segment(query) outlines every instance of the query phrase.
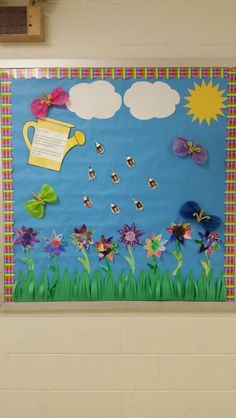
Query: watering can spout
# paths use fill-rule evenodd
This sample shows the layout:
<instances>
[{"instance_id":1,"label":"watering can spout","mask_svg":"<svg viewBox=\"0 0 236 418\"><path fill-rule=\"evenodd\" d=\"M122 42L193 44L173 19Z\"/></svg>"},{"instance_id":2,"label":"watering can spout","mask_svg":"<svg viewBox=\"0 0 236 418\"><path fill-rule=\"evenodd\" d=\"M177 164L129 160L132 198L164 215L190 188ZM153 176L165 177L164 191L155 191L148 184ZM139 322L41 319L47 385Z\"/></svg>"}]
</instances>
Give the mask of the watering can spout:
<instances>
[{"instance_id":1,"label":"watering can spout","mask_svg":"<svg viewBox=\"0 0 236 418\"><path fill-rule=\"evenodd\" d=\"M64 150L64 157L73 147L77 146L81 146L85 144L85 136L83 132L81 131L75 131L74 135L68 139L67 143Z\"/></svg>"}]
</instances>

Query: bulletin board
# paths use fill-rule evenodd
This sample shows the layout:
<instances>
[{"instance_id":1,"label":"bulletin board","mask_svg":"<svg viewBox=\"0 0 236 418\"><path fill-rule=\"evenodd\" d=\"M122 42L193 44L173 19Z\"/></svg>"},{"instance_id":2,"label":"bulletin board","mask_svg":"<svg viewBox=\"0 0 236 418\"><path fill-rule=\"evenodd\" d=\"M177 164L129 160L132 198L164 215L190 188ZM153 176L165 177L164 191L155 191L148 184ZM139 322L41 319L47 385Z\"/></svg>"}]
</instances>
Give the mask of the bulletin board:
<instances>
[{"instance_id":1,"label":"bulletin board","mask_svg":"<svg viewBox=\"0 0 236 418\"><path fill-rule=\"evenodd\" d=\"M42 68L4 69L0 71L1 93L1 130L3 218L2 227L2 252L3 266L1 279L5 303L79 301L207 301L231 302L235 299L236 123L236 70L232 68L208 67L129 67L82 68Z\"/></svg>"}]
</instances>

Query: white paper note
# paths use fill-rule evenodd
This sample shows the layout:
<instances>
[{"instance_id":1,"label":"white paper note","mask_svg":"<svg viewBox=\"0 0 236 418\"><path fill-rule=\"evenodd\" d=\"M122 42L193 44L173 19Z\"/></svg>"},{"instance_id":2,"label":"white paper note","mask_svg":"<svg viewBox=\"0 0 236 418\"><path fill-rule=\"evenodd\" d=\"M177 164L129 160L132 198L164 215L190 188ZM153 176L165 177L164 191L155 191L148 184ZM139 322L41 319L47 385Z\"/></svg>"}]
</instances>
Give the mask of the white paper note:
<instances>
[{"instance_id":1,"label":"white paper note","mask_svg":"<svg viewBox=\"0 0 236 418\"><path fill-rule=\"evenodd\" d=\"M61 133L43 128L37 127L34 134L32 145L31 153L31 157L37 157L46 158L58 162L62 161L64 155L64 151L68 138L68 134Z\"/></svg>"}]
</instances>

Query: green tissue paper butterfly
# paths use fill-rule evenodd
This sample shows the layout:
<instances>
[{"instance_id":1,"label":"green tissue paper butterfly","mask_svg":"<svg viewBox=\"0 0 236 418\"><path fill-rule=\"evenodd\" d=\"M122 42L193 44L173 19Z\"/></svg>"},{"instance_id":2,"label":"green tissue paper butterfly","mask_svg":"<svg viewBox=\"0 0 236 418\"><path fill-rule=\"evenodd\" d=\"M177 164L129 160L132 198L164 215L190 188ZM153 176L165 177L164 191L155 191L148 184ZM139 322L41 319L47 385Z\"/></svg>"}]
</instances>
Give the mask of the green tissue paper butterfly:
<instances>
[{"instance_id":1,"label":"green tissue paper butterfly","mask_svg":"<svg viewBox=\"0 0 236 418\"><path fill-rule=\"evenodd\" d=\"M39 193L40 194L34 194L36 193L32 192L34 199L28 200L25 202L24 206L28 213L32 216L36 218L43 218L46 205L46 204L53 203L58 199L57 193L55 191L49 184L43 184L43 185Z\"/></svg>"}]
</instances>

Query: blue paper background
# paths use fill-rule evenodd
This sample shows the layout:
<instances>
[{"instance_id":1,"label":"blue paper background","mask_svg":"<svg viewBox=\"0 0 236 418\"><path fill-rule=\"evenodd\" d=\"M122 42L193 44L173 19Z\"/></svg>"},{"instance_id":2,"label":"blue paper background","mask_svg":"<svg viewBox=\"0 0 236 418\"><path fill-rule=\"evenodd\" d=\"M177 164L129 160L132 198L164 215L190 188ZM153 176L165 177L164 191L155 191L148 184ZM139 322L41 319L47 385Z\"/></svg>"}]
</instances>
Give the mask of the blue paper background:
<instances>
[{"instance_id":1,"label":"blue paper background","mask_svg":"<svg viewBox=\"0 0 236 418\"><path fill-rule=\"evenodd\" d=\"M75 129L84 131L86 138L86 146L73 148L65 158L60 173L27 164L29 152L23 139L22 130L24 123L29 120L35 120L30 111L30 102L44 92L49 93L54 87L61 86L67 91L80 81L75 79L33 79L20 79L12 81L13 145L15 228L19 228L23 225L30 226L40 232L40 241L34 252L37 273L49 264L48 255L41 250L45 244L43 237L49 236L53 230L64 235L67 244L66 252L62 254L59 260L61 269L66 268L72 271L77 267L82 268L77 260L78 253L75 246L70 243L69 235L73 232L73 228L84 223L95 232L94 239L100 241L101 235L112 236L117 241L120 236L117 231L125 223L130 224L135 221L137 228L145 231L143 238L149 237L150 233L162 233L167 240L170 236L165 229L172 222L184 222L179 213L180 206L187 200L195 200L210 213L220 216L224 221L224 202L226 118L220 117L209 126L204 122L200 126L198 121L192 122L192 117L187 115L187 109L182 106L186 103L184 96L188 95L187 88L193 88L194 82L201 83L200 79L162 79L179 92L181 100L174 114L167 118L142 121L131 116L128 108L124 106L110 119L83 120L65 108L51 108L48 117L75 124ZM24 209L24 202L31 197L31 191L38 193L43 183L52 184L59 196L59 200L56 204L48 205L44 219L33 219ZM208 149L210 160L203 166L195 165L191 158L178 158L171 151L172 141L178 135L197 141ZM198 224L193 223L192 241L187 241L183 248L183 271L185 275L191 268L196 275L201 271L200 261L204 257L198 253L198 246L194 242L201 228ZM174 269L175 261L170 253L171 244L159 262L161 269ZM128 272L128 266L122 257L128 253L121 244L113 268L117 272L124 267ZM123 97L124 93L136 80L109 80ZM223 249L210 258L216 274L223 270ZM137 246L135 252L137 269L146 268L146 251ZM15 246L16 271L22 269L22 250L20 246ZM99 266L98 254L91 248L89 254L93 270ZM154 177L160 186L155 190L150 190L147 186L147 177ZM145 207L144 211L138 213L132 201L133 198L141 199ZM90 164L97 172L97 179L92 182L88 180L87 173ZM110 175L113 168L121 178L121 183L112 185ZM83 204L83 192L93 200L93 208L87 209ZM136 164L132 170L126 166L126 154L134 156ZM110 202L116 202L121 209L121 213L115 216L110 209ZM105 146L105 154L99 155L94 148L97 140ZM220 89L227 89L227 80L213 79L213 85L220 83ZM222 238L224 229L222 225L219 231ZM82 82L92 82L88 78ZM149 79L151 83L157 80Z\"/></svg>"}]
</instances>

